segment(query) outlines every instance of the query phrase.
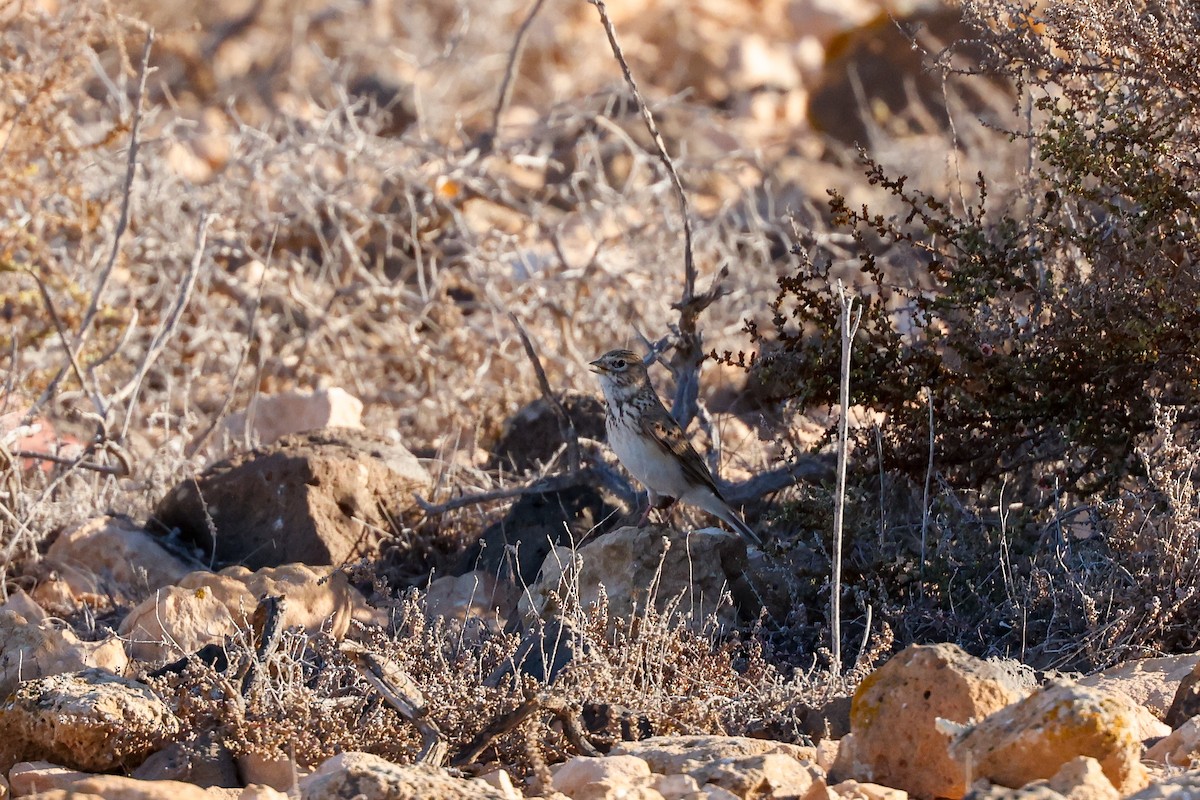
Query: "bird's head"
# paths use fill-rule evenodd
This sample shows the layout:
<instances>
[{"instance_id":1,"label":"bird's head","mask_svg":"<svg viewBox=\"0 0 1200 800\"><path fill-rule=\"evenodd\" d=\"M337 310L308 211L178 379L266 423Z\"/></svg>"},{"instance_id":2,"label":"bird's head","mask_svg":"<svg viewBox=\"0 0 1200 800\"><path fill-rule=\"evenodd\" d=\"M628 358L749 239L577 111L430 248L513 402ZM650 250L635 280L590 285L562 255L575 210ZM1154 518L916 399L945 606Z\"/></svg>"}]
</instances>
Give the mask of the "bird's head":
<instances>
[{"instance_id":1,"label":"bird's head","mask_svg":"<svg viewBox=\"0 0 1200 800\"><path fill-rule=\"evenodd\" d=\"M606 389L606 395L610 388L619 390L639 387L647 380L647 371L641 357L633 351L617 348L590 362L590 369L599 376L602 387Z\"/></svg>"}]
</instances>

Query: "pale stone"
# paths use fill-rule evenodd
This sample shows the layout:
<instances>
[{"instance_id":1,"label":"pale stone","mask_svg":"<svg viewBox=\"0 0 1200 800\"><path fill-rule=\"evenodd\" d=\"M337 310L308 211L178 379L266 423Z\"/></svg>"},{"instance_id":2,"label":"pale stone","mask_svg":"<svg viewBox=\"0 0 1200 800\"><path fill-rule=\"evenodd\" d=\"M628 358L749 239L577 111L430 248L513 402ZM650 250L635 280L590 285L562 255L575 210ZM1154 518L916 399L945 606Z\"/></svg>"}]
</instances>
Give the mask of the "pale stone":
<instances>
[{"instance_id":1,"label":"pale stone","mask_svg":"<svg viewBox=\"0 0 1200 800\"><path fill-rule=\"evenodd\" d=\"M663 796L664 800L681 800L700 791L700 784L692 776L684 774L674 774L655 777L651 786Z\"/></svg>"},{"instance_id":2,"label":"pale stone","mask_svg":"<svg viewBox=\"0 0 1200 800\"><path fill-rule=\"evenodd\" d=\"M441 617L464 621L468 619L487 621L502 627L515 608L518 599L516 593L507 583L503 583L490 571L474 570L459 576L444 576L431 581L426 593L426 611L432 617Z\"/></svg>"},{"instance_id":3,"label":"pale stone","mask_svg":"<svg viewBox=\"0 0 1200 800\"><path fill-rule=\"evenodd\" d=\"M993 664L974 658L955 645L940 644L931 646L914 645L902 651L862 681L854 695L851 713L852 735L843 738L832 774L865 782L875 782L926 797L962 797L967 788L964 767L949 755L949 737L939 729L938 719L959 723L980 719L1021 698L1020 688L1011 676Z\"/></svg>"},{"instance_id":4,"label":"pale stone","mask_svg":"<svg viewBox=\"0 0 1200 800\"><path fill-rule=\"evenodd\" d=\"M1067 762L1048 780L1048 786L1071 800L1119 800L1120 795L1106 776L1097 760L1084 755Z\"/></svg>"},{"instance_id":5,"label":"pale stone","mask_svg":"<svg viewBox=\"0 0 1200 800\"><path fill-rule=\"evenodd\" d=\"M609 757L617 755L633 755L645 761L654 773L665 775L691 773L723 759L735 759L772 754L782 754L796 760L812 761L815 756L815 748L755 738L712 735L693 736L667 736L653 737L634 742L623 742L612 749Z\"/></svg>"},{"instance_id":6,"label":"pale stone","mask_svg":"<svg viewBox=\"0 0 1200 800\"><path fill-rule=\"evenodd\" d=\"M29 800L90 800L95 797L104 800L215 800L205 789L188 783L173 781L144 781L116 775L93 775L78 780L66 788L55 789L28 796Z\"/></svg>"},{"instance_id":7,"label":"pale stone","mask_svg":"<svg viewBox=\"0 0 1200 800\"><path fill-rule=\"evenodd\" d=\"M299 775L297 767L291 759L286 756L271 758L255 753L246 753L236 757L237 772L245 783L265 786L285 793L295 789Z\"/></svg>"},{"instance_id":8,"label":"pale stone","mask_svg":"<svg viewBox=\"0 0 1200 800\"><path fill-rule=\"evenodd\" d=\"M76 601L97 605L106 604L114 598L119 601L132 602L140 601L156 589L174 583L199 566L174 555L164 548L157 539L140 526L125 517L106 516L93 519L66 530L56 538L47 551L43 568L54 572L59 580L64 581Z\"/></svg>"},{"instance_id":9,"label":"pale stone","mask_svg":"<svg viewBox=\"0 0 1200 800\"><path fill-rule=\"evenodd\" d=\"M58 789L65 789L82 779L91 776L91 773L70 769L48 761L28 761L16 763L9 771L8 780L13 797L21 797L26 795Z\"/></svg>"},{"instance_id":10,"label":"pale stone","mask_svg":"<svg viewBox=\"0 0 1200 800\"><path fill-rule=\"evenodd\" d=\"M606 781L613 783L623 783L631 787L639 782L637 779L648 778L651 774L650 766L643 759L627 755L612 755L605 757L597 757L575 756L560 766L554 772L552 785L555 790L574 797L588 784Z\"/></svg>"},{"instance_id":11,"label":"pale stone","mask_svg":"<svg viewBox=\"0 0 1200 800\"><path fill-rule=\"evenodd\" d=\"M1126 800L1194 800L1200 796L1200 770L1192 770L1166 777L1152 785L1126 798Z\"/></svg>"},{"instance_id":12,"label":"pale stone","mask_svg":"<svg viewBox=\"0 0 1200 800\"><path fill-rule=\"evenodd\" d=\"M44 758L65 766L88 771L102 771L139 765L148 755L174 738L179 729L179 721L161 699L144 685L95 668L76 673L56 675L23 682L0 707L0 729L29 756Z\"/></svg>"},{"instance_id":13,"label":"pale stone","mask_svg":"<svg viewBox=\"0 0 1200 800\"><path fill-rule=\"evenodd\" d=\"M25 618L28 622L36 624L49 618L47 612L27 593L23 589L18 588L10 591L8 598L0 607L0 611L12 611Z\"/></svg>"},{"instance_id":14,"label":"pale stone","mask_svg":"<svg viewBox=\"0 0 1200 800\"><path fill-rule=\"evenodd\" d=\"M282 621L283 628L297 626L311 633L324 630L338 640L343 637L352 619L369 624L385 624L386 618L378 611L370 608L358 590L348 585L344 574L331 567L311 567L301 564L291 564L252 572L243 567L230 567L218 573L200 571L188 574L175 586L161 590L132 610L122 622L119 632L128 639L130 656L138 660L163 661L194 652L207 644L222 642L226 636L250 627L250 618L260 598L266 595L283 596L287 599Z\"/></svg>"},{"instance_id":15,"label":"pale stone","mask_svg":"<svg viewBox=\"0 0 1200 800\"><path fill-rule=\"evenodd\" d=\"M827 772L831 771L837 759L841 741L837 739L823 739L816 744L815 749L814 760L816 764Z\"/></svg>"},{"instance_id":16,"label":"pale stone","mask_svg":"<svg viewBox=\"0 0 1200 800\"><path fill-rule=\"evenodd\" d=\"M520 800L521 795L516 789L507 771L503 769L499 769L483 774L479 779L502 792L508 800Z\"/></svg>"},{"instance_id":17,"label":"pale stone","mask_svg":"<svg viewBox=\"0 0 1200 800\"><path fill-rule=\"evenodd\" d=\"M1200 716L1192 718L1147 749L1142 760L1147 763L1158 764L1169 767L1178 767L1189 768L1200 762Z\"/></svg>"},{"instance_id":18,"label":"pale stone","mask_svg":"<svg viewBox=\"0 0 1200 800\"><path fill-rule=\"evenodd\" d=\"M836 784L831 787L840 799L847 800L907 800L909 794L902 790L892 788L875 783L847 780Z\"/></svg>"},{"instance_id":19,"label":"pale stone","mask_svg":"<svg viewBox=\"0 0 1200 800\"><path fill-rule=\"evenodd\" d=\"M1050 778L1065 764L1078 756L1089 756L1097 760L1112 785L1124 795L1146 786L1147 774L1140 762L1141 743L1137 736L1137 707L1127 697L1068 682L1060 682L1046 687L984 719L957 737L949 752L965 769L968 764L973 776L1006 786L1019 787L1036 780Z\"/></svg>"},{"instance_id":20,"label":"pale stone","mask_svg":"<svg viewBox=\"0 0 1200 800\"><path fill-rule=\"evenodd\" d=\"M97 642L82 642L70 628L49 620L35 623L12 611L0 609L0 698L7 697L21 681L80 670L91 667L103 668L115 674L124 674L128 661L122 642L114 636Z\"/></svg>"},{"instance_id":21,"label":"pale stone","mask_svg":"<svg viewBox=\"0 0 1200 800\"><path fill-rule=\"evenodd\" d=\"M1079 684L1106 690L1121 690L1136 702L1144 706L1160 720L1164 720L1180 684L1200 663L1200 653L1182 655L1139 659L1128 661L1081 679Z\"/></svg>"},{"instance_id":22,"label":"pale stone","mask_svg":"<svg viewBox=\"0 0 1200 800\"><path fill-rule=\"evenodd\" d=\"M405 766L394 764L374 755L360 752L348 752L332 757L321 764L315 772L299 780L299 795L304 800L342 800L353 797L363 800L422 800L436 798L440 800L506 800L505 793L480 780L466 780L452 777L443 771L421 765Z\"/></svg>"},{"instance_id":23,"label":"pale stone","mask_svg":"<svg viewBox=\"0 0 1200 800\"><path fill-rule=\"evenodd\" d=\"M339 387L331 387L326 389L290 391L274 395L258 395L249 410L231 414L225 425L228 435L238 442L246 435L248 419L251 432L258 444L266 445L274 442L284 435L325 428L338 427L361 429L363 405L361 400Z\"/></svg>"}]
</instances>

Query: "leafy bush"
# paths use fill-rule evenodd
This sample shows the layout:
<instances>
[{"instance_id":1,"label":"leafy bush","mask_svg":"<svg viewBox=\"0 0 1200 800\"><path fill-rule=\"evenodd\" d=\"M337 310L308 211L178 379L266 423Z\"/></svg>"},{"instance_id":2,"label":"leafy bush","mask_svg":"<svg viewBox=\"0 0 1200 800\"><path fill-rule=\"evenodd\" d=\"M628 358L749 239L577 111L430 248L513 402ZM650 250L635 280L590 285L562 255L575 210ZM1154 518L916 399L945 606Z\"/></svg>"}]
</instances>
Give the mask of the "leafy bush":
<instances>
[{"instance_id":1,"label":"leafy bush","mask_svg":"<svg viewBox=\"0 0 1200 800\"><path fill-rule=\"evenodd\" d=\"M887 412L886 448L897 469L914 476L925 472L929 447L928 401L934 408L937 466L954 486L978 487L1003 476L1027 490L1052 487L1082 494L1115 488L1119 479L1142 468L1133 448L1154 427L1154 402L1177 409L1179 423L1193 422L1200 407L1200 237L1197 229L1200 167L1200 73L1191 62L1189 38L1200 20L1197 4L1135 4L1064 3L1036 12L1012 0L967 2L963 14L979 30L985 56L977 69L1008 78L1021 92L1030 128L1010 134L1014 146L1029 146L1034 161L1024 184L996 203L988 176L978 175L976 198L960 202L912 188L863 152L867 177L904 210L893 217L853 207L838 192L830 192L829 222L854 241L865 309L853 356L852 384L855 401ZM770 332L747 325L759 353L748 360L763 396L807 406L835 403L838 377L838 301L831 285L847 271L819 247L811 257L801 242L795 273L781 279ZM723 360L747 364L747 358L726 353Z\"/></svg>"}]
</instances>

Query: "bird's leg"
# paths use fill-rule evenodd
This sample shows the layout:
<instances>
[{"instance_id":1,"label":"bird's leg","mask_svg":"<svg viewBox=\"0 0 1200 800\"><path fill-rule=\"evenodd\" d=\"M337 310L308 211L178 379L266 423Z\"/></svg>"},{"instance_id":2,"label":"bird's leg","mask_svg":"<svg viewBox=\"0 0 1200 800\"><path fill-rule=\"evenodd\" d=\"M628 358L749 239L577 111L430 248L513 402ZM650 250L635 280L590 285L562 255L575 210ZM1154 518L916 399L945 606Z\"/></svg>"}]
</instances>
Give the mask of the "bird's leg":
<instances>
[{"instance_id":1,"label":"bird's leg","mask_svg":"<svg viewBox=\"0 0 1200 800\"><path fill-rule=\"evenodd\" d=\"M642 516L638 527L644 527L647 523L650 514L652 510L657 510L661 511L667 509L676 502L676 498L668 496L661 496L652 490L648 490L648 505L646 511Z\"/></svg>"}]
</instances>

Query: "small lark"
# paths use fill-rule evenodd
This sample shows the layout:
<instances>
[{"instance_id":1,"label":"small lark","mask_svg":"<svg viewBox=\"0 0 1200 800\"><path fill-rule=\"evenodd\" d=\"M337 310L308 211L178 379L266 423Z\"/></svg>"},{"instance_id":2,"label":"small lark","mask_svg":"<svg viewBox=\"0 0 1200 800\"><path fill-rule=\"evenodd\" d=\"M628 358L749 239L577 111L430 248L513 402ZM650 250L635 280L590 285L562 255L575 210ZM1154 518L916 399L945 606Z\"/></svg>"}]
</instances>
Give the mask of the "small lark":
<instances>
[{"instance_id":1,"label":"small lark","mask_svg":"<svg viewBox=\"0 0 1200 800\"><path fill-rule=\"evenodd\" d=\"M729 524L750 543L761 546L761 539L724 500L707 465L688 440L679 425L664 407L650 383L646 367L638 354L628 350L614 350L589 363L597 374L607 403L606 425L609 445L629 472L648 489L650 504L638 524L644 524L652 507L663 508L678 500L705 510Z\"/></svg>"}]
</instances>

